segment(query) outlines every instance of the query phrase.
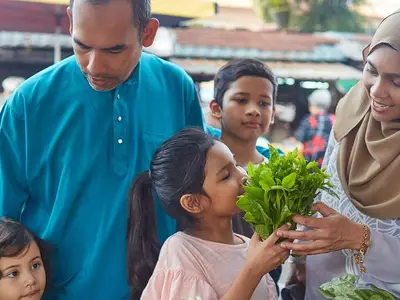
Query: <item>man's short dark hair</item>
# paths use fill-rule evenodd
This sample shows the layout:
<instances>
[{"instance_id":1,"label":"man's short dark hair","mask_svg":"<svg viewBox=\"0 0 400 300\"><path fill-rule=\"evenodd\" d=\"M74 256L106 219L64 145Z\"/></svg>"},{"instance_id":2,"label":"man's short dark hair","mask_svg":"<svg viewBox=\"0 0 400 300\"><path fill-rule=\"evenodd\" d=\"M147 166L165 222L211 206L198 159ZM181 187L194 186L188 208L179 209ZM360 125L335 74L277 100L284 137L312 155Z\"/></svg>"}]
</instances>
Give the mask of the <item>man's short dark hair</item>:
<instances>
[{"instance_id":1,"label":"man's short dark hair","mask_svg":"<svg viewBox=\"0 0 400 300\"><path fill-rule=\"evenodd\" d=\"M240 78L244 76L248 76L259 77L267 79L272 83L273 87L273 102L275 105L276 99L278 86L276 77L270 68L265 64L261 61L254 59L237 59L231 61L223 66L217 73L214 80L214 96L216 101L218 105L222 108L223 104L223 98L226 91L230 88L231 84Z\"/></svg>"},{"instance_id":2,"label":"man's short dark hair","mask_svg":"<svg viewBox=\"0 0 400 300\"><path fill-rule=\"evenodd\" d=\"M133 18L134 24L138 27L140 38L144 32L147 25L151 17L151 1L149 0L131 0L132 2ZM83 4L84 3L85 3L93 5L101 5L108 4L108 3L113 0L81 0ZM73 6L74 0L70 0L70 3L71 11Z\"/></svg>"}]
</instances>

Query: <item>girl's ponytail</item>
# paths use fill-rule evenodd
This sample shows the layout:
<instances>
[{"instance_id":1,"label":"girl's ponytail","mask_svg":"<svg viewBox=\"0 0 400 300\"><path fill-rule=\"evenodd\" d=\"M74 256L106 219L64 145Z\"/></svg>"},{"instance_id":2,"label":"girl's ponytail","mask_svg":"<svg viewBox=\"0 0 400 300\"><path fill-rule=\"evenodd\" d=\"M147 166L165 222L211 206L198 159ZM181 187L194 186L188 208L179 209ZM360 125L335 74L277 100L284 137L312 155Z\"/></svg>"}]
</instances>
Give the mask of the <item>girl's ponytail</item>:
<instances>
[{"instance_id":1,"label":"girl's ponytail","mask_svg":"<svg viewBox=\"0 0 400 300\"><path fill-rule=\"evenodd\" d=\"M153 272L159 256L160 248L160 243L157 235L155 209L150 172L146 171L137 176L130 190L129 195L128 227L127 230L127 256L128 280L131 290L131 300L139 300L141 295L149 280Z\"/></svg>"}]
</instances>

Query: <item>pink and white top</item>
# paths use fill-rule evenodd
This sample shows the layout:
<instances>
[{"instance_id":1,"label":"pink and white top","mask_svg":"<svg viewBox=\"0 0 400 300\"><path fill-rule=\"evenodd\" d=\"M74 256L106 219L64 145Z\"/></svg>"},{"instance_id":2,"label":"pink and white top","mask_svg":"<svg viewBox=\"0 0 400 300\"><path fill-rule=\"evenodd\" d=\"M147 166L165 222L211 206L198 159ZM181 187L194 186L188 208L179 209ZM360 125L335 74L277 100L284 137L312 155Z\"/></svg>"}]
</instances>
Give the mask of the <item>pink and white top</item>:
<instances>
[{"instance_id":1,"label":"pink and white top","mask_svg":"<svg viewBox=\"0 0 400 300\"><path fill-rule=\"evenodd\" d=\"M193 237L182 232L178 232L169 238L164 244L161 250L160 256L154 272L149 282L142 295L141 299L148 300L178 300L187 299L218 300L227 292L244 265L247 255L250 240L247 237L236 235L244 241L243 244L231 245L207 241ZM271 277L267 274L260 282L253 294L251 300L277 300L278 298L275 285Z\"/></svg>"}]
</instances>

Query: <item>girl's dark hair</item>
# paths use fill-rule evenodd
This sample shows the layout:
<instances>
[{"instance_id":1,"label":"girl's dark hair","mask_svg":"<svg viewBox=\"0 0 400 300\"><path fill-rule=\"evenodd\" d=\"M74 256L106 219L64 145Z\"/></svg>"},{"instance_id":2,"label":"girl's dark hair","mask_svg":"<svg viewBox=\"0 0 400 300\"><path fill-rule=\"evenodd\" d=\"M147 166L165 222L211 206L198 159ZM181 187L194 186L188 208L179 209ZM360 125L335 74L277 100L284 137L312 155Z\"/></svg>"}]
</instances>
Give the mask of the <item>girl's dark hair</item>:
<instances>
[{"instance_id":1,"label":"girl's dark hair","mask_svg":"<svg viewBox=\"0 0 400 300\"><path fill-rule=\"evenodd\" d=\"M20 255L25 250L30 247L32 242L35 242L38 246L43 263L46 273L47 287L50 283L51 273L49 258L49 249L46 243L41 239L37 237L29 230L25 226L20 223L5 218L0 221L0 259L3 257L14 257ZM0 281L3 275L0 271Z\"/></svg>"},{"instance_id":2,"label":"girl's dark hair","mask_svg":"<svg viewBox=\"0 0 400 300\"><path fill-rule=\"evenodd\" d=\"M203 189L205 165L208 151L215 144L215 139L198 129L190 128L183 130L163 143L155 153L150 165L150 171L143 172L136 178L131 188L129 196L129 211L127 235L127 251L128 279L131 290L131 300L138 300L154 270L160 250L160 244L157 236L155 210L153 192L155 192L167 214L179 221L194 223L192 219L181 206L180 201L181 197L186 194L204 194Z\"/></svg>"},{"instance_id":3,"label":"girl's dark hair","mask_svg":"<svg viewBox=\"0 0 400 300\"><path fill-rule=\"evenodd\" d=\"M273 104L275 105L276 102L278 85L276 76L272 71L266 64L259 60L255 59L236 59L229 62L219 69L214 79L214 95L216 103L223 109L223 98L227 90L230 88L231 84L240 78L246 76L259 77L267 79L272 83L273 87Z\"/></svg>"}]
</instances>

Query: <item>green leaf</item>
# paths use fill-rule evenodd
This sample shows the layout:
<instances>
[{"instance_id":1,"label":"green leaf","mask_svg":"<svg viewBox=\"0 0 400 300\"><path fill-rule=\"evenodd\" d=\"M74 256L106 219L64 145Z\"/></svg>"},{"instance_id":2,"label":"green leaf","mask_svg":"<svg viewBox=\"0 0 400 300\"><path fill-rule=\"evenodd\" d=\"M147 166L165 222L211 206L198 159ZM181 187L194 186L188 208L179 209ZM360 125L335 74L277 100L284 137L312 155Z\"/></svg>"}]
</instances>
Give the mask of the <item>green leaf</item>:
<instances>
[{"instance_id":1,"label":"green leaf","mask_svg":"<svg viewBox=\"0 0 400 300\"><path fill-rule=\"evenodd\" d=\"M308 171L309 170L315 170L313 169L318 168L318 163L314 161L313 162L309 162L306 167Z\"/></svg>"},{"instance_id":2,"label":"green leaf","mask_svg":"<svg viewBox=\"0 0 400 300\"><path fill-rule=\"evenodd\" d=\"M291 217L293 214L290 210L286 204L283 207L280 217L280 224L284 224L289 222L291 221Z\"/></svg>"},{"instance_id":3,"label":"green leaf","mask_svg":"<svg viewBox=\"0 0 400 300\"><path fill-rule=\"evenodd\" d=\"M250 212L246 212L246 213L243 218L245 221L251 224L255 224L256 222L256 220Z\"/></svg>"},{"instance_id":4,"label":"green leaf","mask_svg":"<svg viewBox=\"0 0 400 300\"><path fill-rule=\"evenodd\" d=\"M379 293L384 297L385 297L385 300L395 300L396 298L390 293L384 290L379 288L374 285L371 285L372 290Z\"/></svg>"},{"instance_id":5,"label":"green leaf","mask_svg":"<svg viewBox=\"0 0 400 300\"><path fill-rule=\"evenodd\" d=\"M294 186L296 180L297 174L294 172L289 175L286 176L282 181L282 185L287 188L290 189Z\"/></svg>"},{"instance_id":6,"label":"green leaf","mask_svg":"<svg viewBox=\"0 0 400 300\"><path fill-rule=\"evenodd\" d=\"M384 290L380 289L371 284L371 289L356 289L356 283L357 277L353 275L346 274L338 278L336 278L331 281L321 285L319 289L318 289L320 293L329 299L341 299L345 300L349 299L358 300L392 300L396 298L390 293Z\"/></svg>"},{"instance_id":7,"label":"green leaf","mask_svg":"<svg viewBox=\"0 0 400 300\"><path fill-rule=\"evenodd\" d=\"M328 299L335 299L335 295L331 292L327 290L323 289L321 288L322 287L318 288L318 290L322 295Z\"/></svg>"},{"instance_id":8,"label":"green leaf","mask_svg":"<svg viewBox=\"0 0 400 300\"><path fill-rule=\"evenodd\" d=\"M269 193L270 190L268 189L269 190L265 190L264 195L264 201L263 206L265 210L265 212L267 215L271 215L271 205Z\"/></svg>"},{"instance_id":9,"label":"green leaf","mask_svg":"<svg viewBox=\"0 0 400 300\"><path fill-rule=\"evenodd\" d=\"M245 212L245 220L254 226L261 225L265 226L264 231L269 233L291 220L291 215L296 214L308 216L312 214L311 209L315 197L319 191L325 191L334 195L333 187L329 180L330 176L322 170L318 168L318 164L314 162L307 163L303 157L299 157L298 150L291 151L285 156L280 156L278 152L273 146L269 145L270 155L269 161L256 166L249 164L248 174L249 178L244 187L245 191L244 195L240 197L237 202L237 206Z\"/></svg>"},{"instance_id":10,"label":"green leaf","mask_svg":"<svg viewBox=\"0 0 400 300\"><path fill-rule=\"evenodd\" d=\"M271 234L272 233L268 227L269 226L263 225L256 225L255 228L255 230L262 239L262 240L266 240Z\"/></svg>"},{"instance_id":11,"label":"green leaf","mask_svg":"<svg viewBox=\"0 0 400 300\"><path fill-rule=\"evenodd\" d=\"M249 201L248 196L244 195L240 196L236 204L241 210L246 212L250 211L250 205Z\"/></svg>"},{"instance_id":12,"label":"green leaf","mask_svg":"<svg viewBox=\"0 0 400 300\"><path fill-rule=\"evenodd\" d=\"M257 200L262 201L262 200L264 196L264 191L262 188L246 186L244 187L245 193L245 195L249 197L248 198L255 200Z\"/></svg>"},{"instance_id":13,"label":"green leaf","mask_svg":"<svg viewBox=\"0 0 400 300\"><path fill-rule=\"evenodd\" d=\"M255 169L254 165L250 162L248 165L248 169L247 170L248 176L253 177L254 177L256 172Z\"/></svg>"}]
</instances>

